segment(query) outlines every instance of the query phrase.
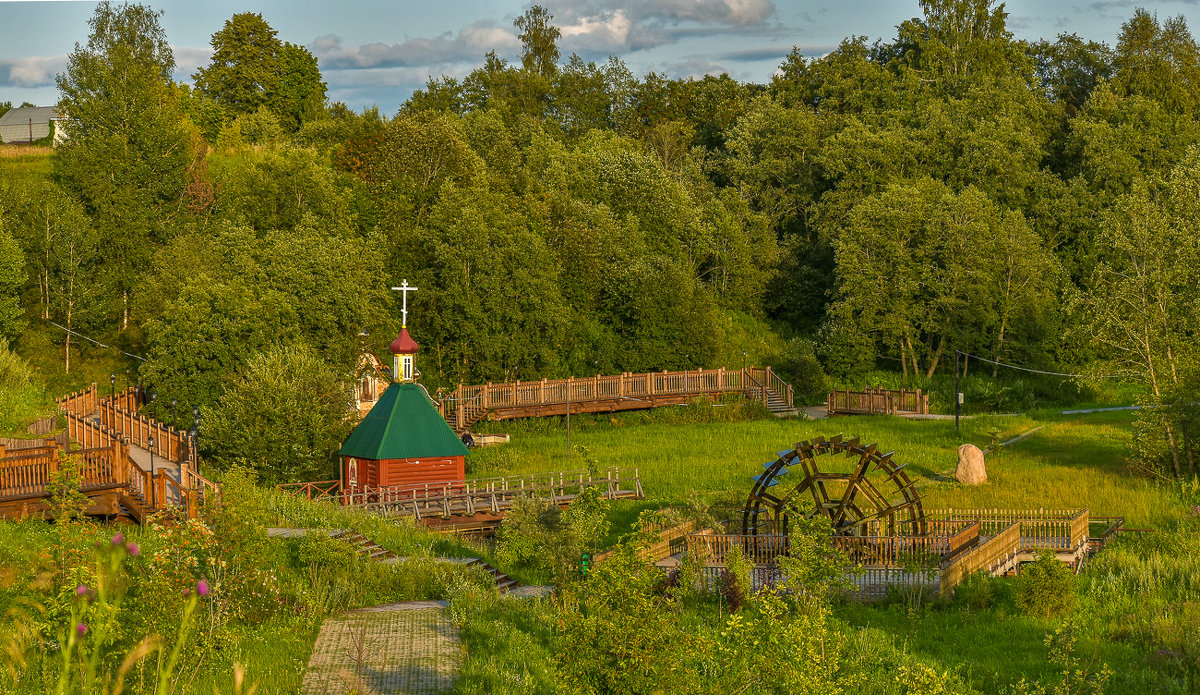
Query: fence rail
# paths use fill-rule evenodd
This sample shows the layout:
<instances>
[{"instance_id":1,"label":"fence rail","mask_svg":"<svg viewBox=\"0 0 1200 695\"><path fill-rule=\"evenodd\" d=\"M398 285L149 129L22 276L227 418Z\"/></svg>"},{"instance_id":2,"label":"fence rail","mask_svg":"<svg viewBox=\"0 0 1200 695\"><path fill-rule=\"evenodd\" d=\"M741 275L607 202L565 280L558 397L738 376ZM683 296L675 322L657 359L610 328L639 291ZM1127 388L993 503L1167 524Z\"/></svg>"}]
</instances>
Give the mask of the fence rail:
<instances>
[{"instance_id":1,"label":"fence rail","mask_svg":"<svg viewBox=\"0 0 1200 695\"><path fill-rule=\"evenodd\" d=\"M601 497L610 498L644 498L638 468L633 469L633 477L623 476L620 468L610 468L597 476L585 471L562 472L500 477L405 486L374 487L362 486L342 486L339 480L278 485L276 489L294 496L316 501L329 501L383 513L409 515L418 520L434 517L445 519L474 516L478 514L501 516L521 497L536 497L549 499L553 504L567 504L586 489L599 489Z\"/></svg>"},{"instance_id":2,"label":"fence rail","mask_svg":"<svg viewBox=\"0 0 1200 695\"><path fill-rule=\"evenodd\" d=\"M829 392L827 396L827 411L828 415L849 414L877 414L900 415L916 414L929 415L928 394L923 394L921 390L897 390L869 389L864 391L839 390Z\"/></svg>"},{"instance_id":3,"label":"fence rail","mask_svg":"<svg viewBox=\"0 0 1200 695\"><path fill-rule=\"evenodd\" d=\"M763 392L762 384L790 409L794 401L793 390L768 368L716 369L677 372L631 373L603 376L475 385L460 385L439 400L439 411L450 424L461 431L489 413L505 417L563 414L569 409L597 403L627 407L653 407L663 398L708 395L737 392L746 393L766 401L769 394Z\"/></svg>"},{"instance_id":4,"label":"fence rail","mask_svg":"<svg viewBox=\"0 0 1200 695\"><path fill-rule=\"evenodd\" d=\"M105 427L120 433L135 445L147 450L153 450L154 456L174 462L190 461L192 457L191 438L185 433L147 417L133 412L106 400L99 405L101 424ZM150 437L154 438L154 446L150 447ZM121 394L126 397L131 394Z\"/></svg>"},{"instance_id":5,"label":"fence rail","mask_svg":"<svg viewBox=\"0 0 1200 695\"><path fill-rule=\"evenodd\" d=\"M866 599L881 598L890 585L930 588L948 596L965 577L978 570L998 574L1015 569L1020 562L1032 559L1037 551L1050 550L1065 562L1077 562L1090 546L1088 509L1069 508L1065 509L956 509L926 510L929 536L835 536L833 542L858 569L849 579L854 594ZM779 557L788 553L788 537L772 534L757 535L719 534L706 530L687 536L688 551L699 555L709 567L720 567L733 546L740 547L750 561L760 566L777 568Z\"/></svg>"}]
</instances>

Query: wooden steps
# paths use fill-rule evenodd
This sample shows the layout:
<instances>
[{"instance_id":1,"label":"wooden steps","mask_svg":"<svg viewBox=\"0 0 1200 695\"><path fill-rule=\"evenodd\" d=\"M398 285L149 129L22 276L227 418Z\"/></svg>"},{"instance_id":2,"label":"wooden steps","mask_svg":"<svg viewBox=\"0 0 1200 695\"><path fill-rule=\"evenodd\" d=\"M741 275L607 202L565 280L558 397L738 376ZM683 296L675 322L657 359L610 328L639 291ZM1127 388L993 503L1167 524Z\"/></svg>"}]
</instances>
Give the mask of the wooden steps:
<instances>
[{"instance_id":1,"label":"wooden steps","mask_svg":"<svg viewBox=\"0 0 1200 695\"><path fill-rule=\"evenodd\" d=\"M331 533L330 537L349 544L353 547L361 559L388 564L399 562L401 558L391 551L384 548L369 538L355 531L349 530L339 530ZM441 558L464 567L478 567L490 575L500 593L506 593L521 588L521 584L480 558L472 557L468 558Z\"/></svg>"}]
</instances>

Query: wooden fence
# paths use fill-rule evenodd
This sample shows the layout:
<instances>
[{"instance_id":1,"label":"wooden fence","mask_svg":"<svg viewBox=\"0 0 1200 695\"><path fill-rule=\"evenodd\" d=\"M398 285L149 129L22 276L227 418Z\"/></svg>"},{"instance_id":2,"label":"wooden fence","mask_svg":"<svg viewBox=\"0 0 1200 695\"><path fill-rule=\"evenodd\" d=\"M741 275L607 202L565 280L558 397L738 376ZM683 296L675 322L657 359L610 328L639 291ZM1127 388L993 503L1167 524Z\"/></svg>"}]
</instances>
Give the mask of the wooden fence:
<instances>
[{"instance_id":1,"label":"wooden fence","mask_svg":"<svg viewBox=\"0 0 1200 695\"><path fill-rule=\"evenodd\" d=\"M439 399L439 411L452 426L461 431L488 414L498 419L544 415L565 414L569 408L573 412L596 412L607 409L650 408L669 400L676 402L692 397L706 395L715 396L725 393L746 393L765 402L772 396L791 409L794 399L793 390L768 368L749 368L734 370L718 369L679 372L631 373L592 377L476 385L458 385L455 390Z\"/></svg>"},{"instance_id":2,"label":"wooden fence","mask_svg":"<svg viewBox=\"0 0 1200 695\"><path fill-rule=\"evenodd\" d=\"M870 389L863 391L840 390L829 392L827 398L827 415L852 414L886 414L890 415L929 414L928 394L923 394L921 390L895 390Z\"/></svg>"},{"instance_id":3,"label":"wooden fence","mask_svg":"<svg viewBox=\"0 0 1200 695\"><path fill-rule=\"evenodd\" d=\"M696 531L696 525L694 521L688 520L679 523L671 524L664 523L648 525L645 530L654 534L655 538L649 545L639 551L639 557L643 560L649 562L657 562L684 551L688 546L688 536ZM594 562L598 563L608 558L615 552L615 548L597 554L593 557Z\"/></svg>"},{"instance_id":4,"label":"wooden fence","mask_svg":"<svg viewBox=\"0 0 1200 695\"><path fill-rule=\"evenodd\" d=\"M59 407L68 413L80 416L90 416L99 406L100 399L97 390L97 386L94 382L86 389L74 392L64 397L58 401Z\"/></svg>"},{"instance_id":5,"label":"wooden fence","mask_svg":"<svg viewBox=\"0 0 1200 695\"><path fill-rule=\"evenodd\" d=\"M105 427L120 433L132 443L148 451L152 449L155 456L173 462L192 461L194 457L191 439L189 435L145 416L135 413L106 400L100 404L101 424ZM150 446L150 437L154 438L154 446Z\"/></svg>"},{"instance_id":6,"label":"wooden fence","mask_svg":"<svg viewBox=\"0 0 1200 695\"><path fill-rule=\"evenodd\" d=\"M857 568L847 579L857 597L870 600L883 597L890 586L935 590L947 597L966 576L978 571L1000 574L1013 570L1022 562L1033 560L1041 550L1052 550L1061 561L1076 563L1089 547L1089 513L1087 509L946 509L925 511L930 534L925 536L836 536L833 542ZM709 530L688 535L688 553L697 553L711 567L722 567L727 552L735 546L740 547L751 562L761 567L777 567L779 557L788 553L788 538L777 535L714 534Z\"/></svg>"},{"instance_id":7,"label":"wooden fence","mask_svg":"<svg viewBox=\"0 0 1200 695\"><path fill-rule=\"evenodd\" d=\"M1087 542L1089 535L1089 510L1073 508L1059 509L938 509L926 510L927 519L954 521L972 520L980 523L980 535L987 537L998 535L1013 524L1019 524L1020 550L1033 550L1048 549L1058 551L1074 551Z\"/></svg>"},{"instance_id":8,"label":"wooden fence","mask_svg":"<svg viewBox=\"0 0 1200 695\"><path fill-rule=\"evenodd\" d=\"M598 489L602 498L644 498L637 467L631 477L616 466L596 475L583 471L561 472L488 478L433 484L371 488L366 486L342 487L339 481L326 481L277 485L280 491L311 500L326 500L382 513L408 515L418 520L434 517L446 519L480 514L500 516L507 512L515 501L523 497L547 498L552 504L567 504L585 489Z\"/></svg>"}]
</instances>

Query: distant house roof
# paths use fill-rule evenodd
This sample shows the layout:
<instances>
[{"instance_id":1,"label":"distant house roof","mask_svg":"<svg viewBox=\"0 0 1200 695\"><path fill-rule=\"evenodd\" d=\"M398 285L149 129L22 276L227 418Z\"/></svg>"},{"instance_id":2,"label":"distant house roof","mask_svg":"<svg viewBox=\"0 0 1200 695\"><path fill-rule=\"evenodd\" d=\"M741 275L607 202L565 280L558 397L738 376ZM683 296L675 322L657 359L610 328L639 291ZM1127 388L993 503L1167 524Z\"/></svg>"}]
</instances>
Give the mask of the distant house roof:
<instances>
[{"instance_id":1,"label":"distant house roof","mask_svg":"<svg viewBox=\"0 0 1200 695\"><path fill-rule=\"evenodd\" d=\"M468 452L460 439L441 416L423 388L417 384L405 383L391 385L343 444L338 455L369 459L408 459L465 456Z\"/></svg>"},{"instance_id":2,"label":"distant house roof","mask_svg":"<svg viewBox=\"0 0 1200 695\"><path fill-rule=\"evenodd\" d=\"M4 143L21 142L30 142L32 129L32 140L38 140L50 135L50 120L59 118L56 107L19 107L11 109L0 117L0 138Z\"/></svg>"}]
</instances>

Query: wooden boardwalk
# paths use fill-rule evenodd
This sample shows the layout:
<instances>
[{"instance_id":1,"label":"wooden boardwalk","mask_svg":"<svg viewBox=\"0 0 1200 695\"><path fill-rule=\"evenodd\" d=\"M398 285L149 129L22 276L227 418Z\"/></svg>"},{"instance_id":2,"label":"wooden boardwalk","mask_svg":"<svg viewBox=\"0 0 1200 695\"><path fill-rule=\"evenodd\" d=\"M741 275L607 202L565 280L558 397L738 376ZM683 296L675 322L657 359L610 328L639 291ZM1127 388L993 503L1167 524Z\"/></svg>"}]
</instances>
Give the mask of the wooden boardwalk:
<instances>
[{"instance_id":1,"label":"wooden boardwalk","mask_svg":"<svg viewBox=\"0 0 1200 695\"><path fill-rule=\"evenodd\" d=\"M529 417L559 416L567 414L610 412L684 404L698 397L716 397L728 393L739 393L761 401L776 413L795 413L793 388L784 382L769 368L751 368L737 370L713 369L681 372L625 373L617 375L477 385L471 386L458 385L454 390L435 399L444 418L460 435L482 419L501 420Z\"/></svg>"},{"instance_id":2,"label":"wooden boardwalk","mask_svg":"<svg viewBox=\"0 0 1200 695\"><path fill-rule=\"evenodd\" d=\"M921 390L904 390L868 389L864 391L852 391L848 390L832 391L828 393L826 410L828 416L853 414L920 415L929 415L928 393L923 394Z\"/></svg>"},{"instance_id":3,"label":"wooden boardwalk","mask_svg":"<svg viewBox=\"0 0 1200 695\"><path fill-rule=\"evenodd\" d=\"M371 488L363 487L343 488L339 480L279 485L278 490L313 501L328 501L387 516L407 516L436 530L455 531L486 531L494 529L516 500L525 497L545 498L555 505L566 506L586 489L596 489L605 499L644 499L639 470L614 467L595 474L584 471L561 472L485 478L440 484Z\"/></svg>"},{"instance_id":4,"label":"wooden boardwalk","mask_svg":"<svg viewBox=\"0 0 1200 695\"><path fill-rule=\"evenodd\" d=\"M62 436L13 450L0 443L0 518L19 518L25 516L46 516L51 513L49 485L66 459L74 459L80 466L81 490L91 500L85 514L143 522L150 513L176 506L193 519L202 503L218 494L218 487L195 472L197 457L193 440L185 434L135 412L141 403L141 392L134 388L102 399L94 383L89 389L70 394L59 401L60 413L67 427Z\"/></svg>"},{"instance_id":5,"label":"wooden boardwalk","mask_svg":"<svg viewBox=\"0 0 1200 695\"><path fill-rule=\"evenodd\" d=\"M926 511L931 533L923 536L835 536L834 543L858 569L848 577L852 596L866 601L883 598L892 586L923 587L948 597L965 578L978 570L999 576L1017 570L1021 563L1034 561L1044 549L1053 552L1059 560L1077 568L1088 552L1093 552L1120 529L1123 518L1103 518L1100 536L1091 536L1092 521L1088 509L949 509ZM788 537L776 535L719 534L706 530L687 535L687 551L704 558L708 574L715 578L723 568L726 554L736 545L755 566L753 577L757 588L782 581L776 560L788 552Z\"/></svg>"}]
</instances>

